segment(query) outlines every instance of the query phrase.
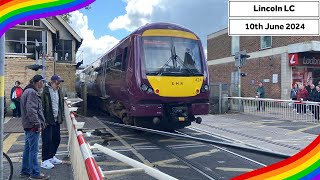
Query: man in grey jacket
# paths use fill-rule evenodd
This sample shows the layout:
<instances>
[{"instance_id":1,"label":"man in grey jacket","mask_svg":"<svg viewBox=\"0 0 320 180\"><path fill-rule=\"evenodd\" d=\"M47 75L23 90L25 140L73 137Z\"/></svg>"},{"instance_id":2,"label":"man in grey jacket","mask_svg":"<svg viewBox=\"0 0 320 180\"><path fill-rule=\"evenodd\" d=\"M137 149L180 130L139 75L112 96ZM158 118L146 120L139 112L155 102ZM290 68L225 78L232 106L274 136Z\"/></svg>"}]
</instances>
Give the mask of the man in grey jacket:
<instances>
[{"instance_id":1,"label":"man in grey jacket","mask_svg":"<svg viewBox=\"0 0 320 180\"><path fill-rule=\"evenodd\" d=\"M25 144L23 153L22 168L20 175L22 177L30 177L30 179L47 179L50 177L41 173L40 174L40 169L38 164L39 134L46 126L45 120L43 112L42 103L41 97L39 93L43 88L44 84L42 75L35 75L30 82L30 84L25 88L21 98L21 111L22 123L25 133Z\"/></svg>"}]
</instances>

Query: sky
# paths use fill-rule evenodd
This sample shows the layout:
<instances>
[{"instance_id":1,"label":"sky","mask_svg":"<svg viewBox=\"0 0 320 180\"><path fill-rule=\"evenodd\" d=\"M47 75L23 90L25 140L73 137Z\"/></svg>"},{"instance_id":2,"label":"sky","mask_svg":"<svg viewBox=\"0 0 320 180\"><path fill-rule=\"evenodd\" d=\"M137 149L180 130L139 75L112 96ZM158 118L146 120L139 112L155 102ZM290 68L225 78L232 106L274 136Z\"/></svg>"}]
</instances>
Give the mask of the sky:
<instances>
[{"instance_id":1,"label":"sky","mask_svg":"<svg viewBox=\"0 0 320 180\"><path fill-rule=\"evenodd\" d=\"M130 34L131 32L147 23L156 22L167 22L181 25L196 33L201 39L205 52L207 48L207 35L211 34L227 27L228 19L228 0L96 0L91 6L89 10L83 9L71 13L71 25L79 35L83 38L83 42L77 54L77 61L84 60L84 65L90 64L96 60L119 42L123 38Z\"/></svg>"}]
</instances>

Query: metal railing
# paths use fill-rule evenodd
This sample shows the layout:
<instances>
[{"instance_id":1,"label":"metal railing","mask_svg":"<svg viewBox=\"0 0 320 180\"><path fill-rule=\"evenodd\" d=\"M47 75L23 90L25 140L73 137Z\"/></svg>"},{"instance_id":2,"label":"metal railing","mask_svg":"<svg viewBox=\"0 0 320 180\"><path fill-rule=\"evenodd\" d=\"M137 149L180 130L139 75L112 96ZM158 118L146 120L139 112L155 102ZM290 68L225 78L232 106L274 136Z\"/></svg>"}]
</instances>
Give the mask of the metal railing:
<instances>
[{"instance_id":1,"label":"metal railing","mask_svg":"<svg viewBox=\"0 0 320 180\"><path fill-rule=\"evenodd\" d=\"M288 100L274 99L257 98L241 97L225 97L229 100L230 110L233 111L239 111L243 113L261 116L280 118L280 119L293 121L306 122L319 123L319 114L320 104L319 102L305 101Z\"/></svg>"}]
</instances>

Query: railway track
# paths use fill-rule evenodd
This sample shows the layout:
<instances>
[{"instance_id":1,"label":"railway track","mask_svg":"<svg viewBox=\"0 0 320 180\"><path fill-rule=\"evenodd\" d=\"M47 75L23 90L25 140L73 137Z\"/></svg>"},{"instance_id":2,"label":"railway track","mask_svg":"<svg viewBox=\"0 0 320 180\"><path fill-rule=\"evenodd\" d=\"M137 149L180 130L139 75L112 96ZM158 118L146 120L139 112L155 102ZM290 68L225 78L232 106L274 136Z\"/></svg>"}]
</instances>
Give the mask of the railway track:
<instances>
[{"instance_id":1,"label":"railway track","mask_svg":"<svg viewBox=\"0 0 320 180\"><path fill-rule=\"evenodd\" d=\"M237 142L224 138L218 136L214 137L220 141L196 137L181 131L169 132L162 131L133 126L130 126L118 123L112 122L105 118L96 118L101 121L105 124L111 127L118 127L135 130L158 135L163 136L174 138L180 138L202 143L219 150L220 151L231 155L241 159L249 163L254 164L259 167L267 166L266 164L242 154L238 151L242 151L270 157L275 157L281 160L290 157L289 155L267 151L257 148L245 146ZM147 136L143 136L143 138L153 144L152 146L163 150L167 152L184 164L196 172L204 179L224 179L224 176L219 174L219 172L215 172L200 164L194 161L187 159L182 155L178 152L175 152L173 148L166 146ZM141 133L137 133L138 135Z\"/></svg>"},{"instance_id":2,"label":"railway track","mask_svg":"<svg viewBox=\"0 0 320 180\"><path fill-rule=\"evenodd\" d=\"M229 147L233 148L252 152L257 153L264 155L268 155L273 157L286 158L291 157L290 155L281 153L274 152L246 146L238 144L231 143L220 141L218 141L207 139L196 137L189 135L185 134L168 132L145 128L127 125L122 124L113 122L106 121L102 121L106 124L116 126L130 129L152 133L165 136L180 138L183 138L200 142L224 147Z\"/></svg>"}]
</instances>

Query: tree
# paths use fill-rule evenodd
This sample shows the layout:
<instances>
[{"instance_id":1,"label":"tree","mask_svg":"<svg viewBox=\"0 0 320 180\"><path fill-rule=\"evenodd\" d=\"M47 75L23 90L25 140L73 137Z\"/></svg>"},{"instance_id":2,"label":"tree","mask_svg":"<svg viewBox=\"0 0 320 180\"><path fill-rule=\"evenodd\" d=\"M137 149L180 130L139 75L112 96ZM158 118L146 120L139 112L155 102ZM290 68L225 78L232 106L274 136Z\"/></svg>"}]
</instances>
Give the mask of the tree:
<instances>
[{"instance_id":1,"label":"tree","mask_svg":"<svg viewBox=\"0 0 320 180\"><path fill-rule=\"evenodd\" d=\"M62 17L67 23L71 24L70 18L73 16L69 13L66 14L63 14ZM87 10L91 9L91 6L88 6L84 8Z\"/></svg>"}]
</instances>

